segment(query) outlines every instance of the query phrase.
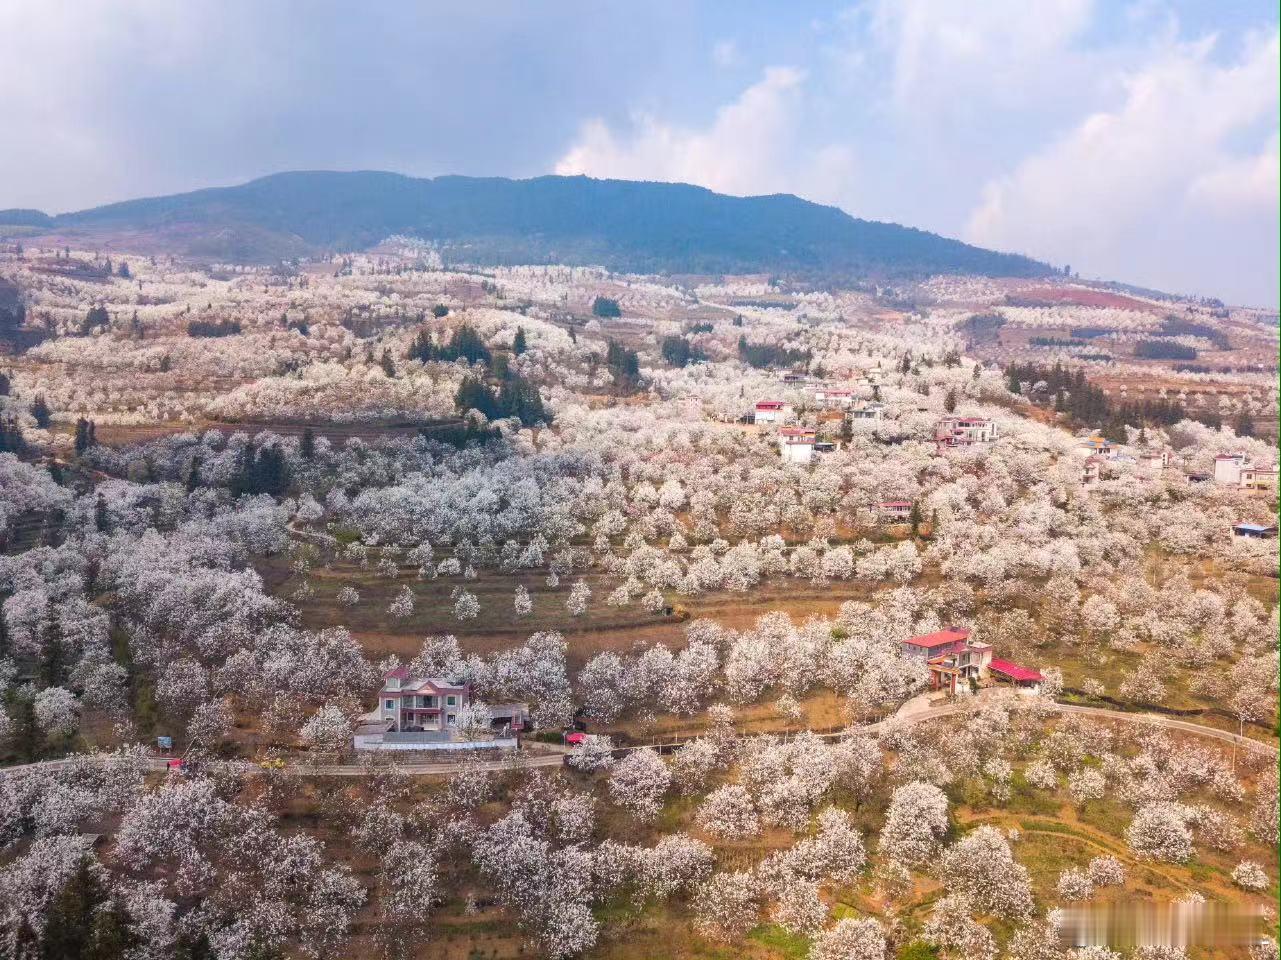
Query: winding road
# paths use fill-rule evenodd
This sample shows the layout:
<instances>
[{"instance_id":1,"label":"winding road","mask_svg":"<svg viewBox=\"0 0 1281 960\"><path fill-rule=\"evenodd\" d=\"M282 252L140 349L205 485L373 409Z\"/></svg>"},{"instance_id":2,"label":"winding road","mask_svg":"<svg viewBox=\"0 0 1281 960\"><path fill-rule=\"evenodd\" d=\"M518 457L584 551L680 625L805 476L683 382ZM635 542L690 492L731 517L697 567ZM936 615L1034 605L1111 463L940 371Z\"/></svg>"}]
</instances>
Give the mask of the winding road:
<instances>
[{"instance_id":1,"label":"winding road","mask_svg":"<svg viewBox=\"0 0 1281 960\"><path fill-rule=\"evenodd\" d=\"M361 777L393 772L413 776L449 776L465 770L498 772L515 769L558 767L564 763L565 752L537 753L532 752L479 762L397 762L380 758L370 763L323 765L290 762L285 767L292 775L314 777ZM1099 719L1144 725L1213 739L1249 750L1275 756L1279 753L1276 746L1216 728L1159 715L1127 712L1070 704L1052 703L1048 708L1054 712L1094 717ZM973 701L930 707L920 697L905 703L893 717L852 729L861 733L877 733L892 724L915 725L926 721L964 714L973 710ZM0 777L18 775L32 771L56 770L75 761L73 757L0 768ZM262 774L265 770L250 761L239 764L246 775ZM167 769L168 759L157 757L148 761L149 769L159 771ZM1029 708L1036 704L1032 699L1014 698L1011 705L1017 708ZM624 751L671 745L655 743L619 748ZM824 739L838 739L850 731L818 735Z\"/></svg>"}]
</instances>

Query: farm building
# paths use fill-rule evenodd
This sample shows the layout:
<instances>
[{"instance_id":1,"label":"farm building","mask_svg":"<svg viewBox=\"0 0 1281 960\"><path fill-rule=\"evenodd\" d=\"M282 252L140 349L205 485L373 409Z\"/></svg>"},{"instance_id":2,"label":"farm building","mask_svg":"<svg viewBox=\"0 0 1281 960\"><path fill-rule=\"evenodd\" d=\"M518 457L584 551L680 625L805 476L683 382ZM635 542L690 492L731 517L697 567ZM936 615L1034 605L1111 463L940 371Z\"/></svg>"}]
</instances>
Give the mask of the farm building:
<instances>
[{"instance_id":1,"label":"farm building","mask_svg":"<svg viewBox=\"0 0 1281 960\"><path fill-rule=\"evenodd\" d=\"M1276 467L1256 467L1243 453L1221 454L1216 457L1214 468L1214 480L1219 483L1245 490L1263 491L1276 490L1278 473Z\"/></svg>"},{"instance_id":2,"label":"farm building","mask_svg":"<svg viewBox=\"0 0 1281 960\"><path fill-rule=\"evenodd\" d=\"M792 410L790 405L783 401L768 400L756 402L754 412L754 424L779 424L787 422L791 418Z\"/></svg>"},{"instance_id":3,"label":"farm building","mask_svg":"<svg viewBox=\"0 0 1281 960\"><path fill-rule=\"evenodd\" d=\"M877 506L878 515L885 520L893 522L905 522L910 519L912 508L912 502L903 500L882 501Z\"/></svg>"},{"instance_id":4,"label":"farm building","mask_svg":"<svg viewBox=\"0 0 1281 960\"><path fill-rule=\"evenodd\" d=\"M924 659L929 673L930 688L955 694L959 691L967 691L973 686L995 683L1007 683L1025 690L1038 691L1044 678L1038 671L994 658L991 644L972 641L970 629L959 627L949 627L933 633L909 639L902 644L902 655Z\"/></svg>"},{"instance_id":5,"label":"farm building","mask_svg":"<svg viewBox=\"0 0 1281 960\"><path fill-rule=\"evenodd\" d=\"M816 433L812 428L790 428L784 427L779 430L778 439L780 454L784 462L797 464L808 465L813 461L818 443Z\"/></svg>"},{"instance_id":6,"label":"farm building","mask_svg":"<svg viewBox=\"0 0 1281 960\"><path fill-rule=\"evenodd\" d=\"M982 446L989 444L998 438L999 434L997 426L990 418L970 417L946 417L937 423L934 434L935 443L940 449L961 447Z\"/></svg>"}]
</instances>

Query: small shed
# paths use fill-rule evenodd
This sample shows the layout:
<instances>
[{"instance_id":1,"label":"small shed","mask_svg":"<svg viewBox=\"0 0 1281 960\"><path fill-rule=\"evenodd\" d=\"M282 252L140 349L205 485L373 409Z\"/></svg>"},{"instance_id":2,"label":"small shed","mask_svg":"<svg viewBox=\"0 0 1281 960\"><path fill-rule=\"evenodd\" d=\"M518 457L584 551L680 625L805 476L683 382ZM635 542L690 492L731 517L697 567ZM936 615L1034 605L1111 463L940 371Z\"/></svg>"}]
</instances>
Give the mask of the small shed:
<instances>
[{"instance_id":1,"label":"small shed","mask_svg":"<svg viewBox=\"0 0 1281 960\"><path fill-rule=\"evenodd\" d=\"M989 673L999 682L1006 683L1019 688L1038 691L1046 678L1037 670L1021 666L1005 660L993 659L989 665Z\"/></svg>"}]
</instances>

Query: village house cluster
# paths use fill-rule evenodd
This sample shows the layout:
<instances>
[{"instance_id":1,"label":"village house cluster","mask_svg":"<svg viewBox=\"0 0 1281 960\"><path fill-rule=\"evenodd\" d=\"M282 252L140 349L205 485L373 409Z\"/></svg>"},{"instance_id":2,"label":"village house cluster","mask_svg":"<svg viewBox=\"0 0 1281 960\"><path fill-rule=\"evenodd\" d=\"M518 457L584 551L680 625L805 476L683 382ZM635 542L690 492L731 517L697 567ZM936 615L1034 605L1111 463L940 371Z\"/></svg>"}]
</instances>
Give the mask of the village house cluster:
<instances>
[{"instance_id":1,"label":"village house cluster","mask_svg":"<svg viewBox=\"0 0 1281 960\"><path fill-rule=\"evenodd\" d=\"M1215 458L1214 477L1215 482L1244 490L1269 492L1277 490L1278 471L1276 467L1258 467L1242 453L1224 453Z\"/></svg>"}]
</instances>

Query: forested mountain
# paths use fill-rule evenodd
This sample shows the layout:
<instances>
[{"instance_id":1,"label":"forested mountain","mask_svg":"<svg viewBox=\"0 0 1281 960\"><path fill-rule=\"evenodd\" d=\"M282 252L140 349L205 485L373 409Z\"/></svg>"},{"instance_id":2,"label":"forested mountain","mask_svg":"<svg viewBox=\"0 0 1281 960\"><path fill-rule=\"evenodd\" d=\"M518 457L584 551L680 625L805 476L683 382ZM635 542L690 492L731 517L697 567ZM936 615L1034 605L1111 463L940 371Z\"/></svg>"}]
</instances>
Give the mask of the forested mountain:
<instances>
[{"instance_id":1,"label":"forested mountain","mask_svg":"<svg viewBox=\"0 0 1281 960\"><path fill-rule=\"evenodd\" d=\"M118 231L149 235L179 252L232 259L265 260L320 251L361 249L394 234L409 234L439 243L447 261L498 264L541 262L602 265L621 271L689 273L770 272L848 277L960 272L998 276L1036 276L1050 271L1046 265L1021 256L992 252L916 229L854 218L840 210L788 195L730 197L691 185L549 176L526 180L450 176L422 179L381 172L287 172L266 177L238 186L123 202L50 218L54 230L99 233Z\"/></svg>"}]
</instances>

